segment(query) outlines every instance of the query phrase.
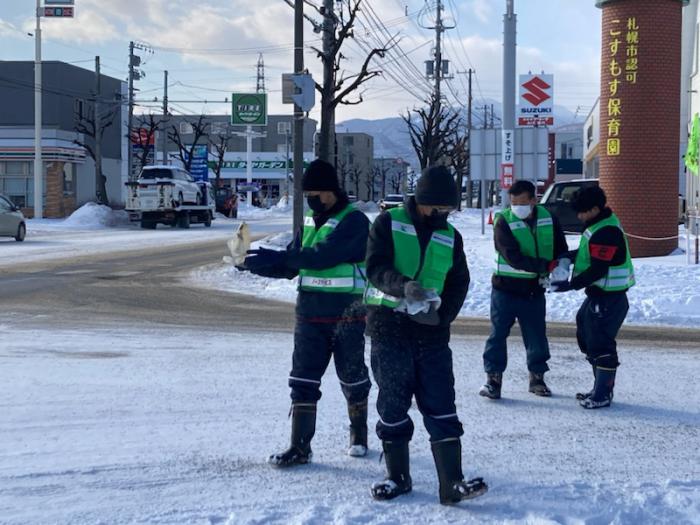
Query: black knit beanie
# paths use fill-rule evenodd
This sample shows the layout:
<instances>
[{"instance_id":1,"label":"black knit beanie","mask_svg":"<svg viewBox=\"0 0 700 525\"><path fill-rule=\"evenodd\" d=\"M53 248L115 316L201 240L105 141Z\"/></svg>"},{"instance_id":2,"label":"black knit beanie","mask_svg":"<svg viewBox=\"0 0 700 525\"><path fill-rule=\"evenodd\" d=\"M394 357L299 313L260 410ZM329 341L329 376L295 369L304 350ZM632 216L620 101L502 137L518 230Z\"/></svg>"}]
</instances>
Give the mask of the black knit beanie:
<instances>
[{"instance_id":1,"label":"black knit beanie","mask_svg":"<svg viewBox=\"0 0 700 525\"><path fill-rule=\"evenodd\" d=\"M415 199L417 204L421 205L444 206L457 207L459 198L457 186L452 175L445 166L434 166L424 170L422 175L418 181L415 193Z\"/></svg>"},{"instance_id":2,"label":"black knit beanie","mask_svg":"<svg viewBox=\"0 0 700 525\"><path fill-rule=\"evenodd\" d=\"M310 163L304 173L302 183L303 191L332 191L339 194L340 189L335 168L330 163L317 159Z\"/></svg>"}]
</instances>

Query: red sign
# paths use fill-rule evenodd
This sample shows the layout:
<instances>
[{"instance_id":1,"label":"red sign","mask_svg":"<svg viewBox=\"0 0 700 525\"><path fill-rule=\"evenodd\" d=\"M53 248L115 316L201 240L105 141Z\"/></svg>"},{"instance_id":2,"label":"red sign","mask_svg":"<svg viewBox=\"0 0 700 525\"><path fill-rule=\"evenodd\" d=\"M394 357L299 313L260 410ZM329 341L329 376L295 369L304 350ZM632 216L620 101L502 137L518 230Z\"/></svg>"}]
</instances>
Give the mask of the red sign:
<instances>
[{"instance_id":1,"label":"red sign","mask_svg":"<svg viewBox=\"0 0 700 525\"><path fill-rule=\"evenodd\" d=\"M44 7L44 17L74 17L74 7Z\"/></svg>"},{"instance_id":2,"label":"red sign","mask_svg":"<svg viewBox=\"0 0 700 525\"><path fill-rule=\"evenodd\" d=\"M553 103L553 75L545 74L534 75L530 74L520 76L518 126L550 126L554 124Z\"/></svg>"},{"instance_id":3,"label":"red sign","mask_svg":"<svg viewBox=\"0 0 700 525\"><path fill-rule=\"evenodd\" d=\"M501 163L501 169L500 184L502 189L507 190L511 188L513 184L514 173L514 167L512 163Z\"/></svg>"}]
</instances>

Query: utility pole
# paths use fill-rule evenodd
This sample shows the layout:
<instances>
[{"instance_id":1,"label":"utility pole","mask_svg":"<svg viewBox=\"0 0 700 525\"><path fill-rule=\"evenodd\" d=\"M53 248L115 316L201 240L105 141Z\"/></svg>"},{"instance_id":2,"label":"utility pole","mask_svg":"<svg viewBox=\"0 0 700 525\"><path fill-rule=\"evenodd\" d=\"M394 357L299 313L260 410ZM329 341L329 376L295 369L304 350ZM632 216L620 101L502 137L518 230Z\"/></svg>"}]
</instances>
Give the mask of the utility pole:
<instances>
[{"instance_id":1,"label":"utility pole","mask_svg":"<svg viewBox=\"0 0 700 525\"><path fill-rule=\"evenodd\" d=\"M324 112L323 104L331 104L333 98L336 74L333 62L330 58L332 54L332 48L335 37L336 20L334 10L334 0L323 0L322 49L325 59L323 62L323 82L322 87L323 91L321 99L322 109L322 115ZM326 123L322 117L318 156L321 159L336 165L335 122L335 109L331 111L330 123Z\"/></svg>"},{"instance_id":2,"label":"utility pole","mask_svg":"<svg viewBox=\"0 0 700 525\"><path fill-rule=\"evenodd\" d=\"M484 105L484 129L485 129L489 128L488 111L488 105Z\"/></svg>"},{"instance_id":3,"label":"utility pole","mask_svg":"<svg viewBox=\"0 0 700 525\"><path fill-rule=\"evenodd\" d=\"M129 62L128 85L128 123L127 127L128 133L127 164L128 168L128 181L134 181L133 170L132 137L134 98L134 70L136 63L136 58L134 54L134 42L130 40L129 49Z\"/></svg>"},{"instance_id":4,"label":"utility pole","mask_svg":"<svg viewBox=\"0 0 700 525\"><path fill-rule=\"evenodd\" d=\"M162 164L169 164L168 160L167 147L167 129L168 107L168 72L166 69L164 72L164 85L163 108L163 116L161 125L162 127L161 133L162 139ZM155 157L153 161L157 163Z\"/></svg>"},{"instance_id":5,"label":"utility pole","mask_svg":"<svg viewBox=\"0 0 700 525\"><path fill-rule=\"evenodd\" d=\"M494 129L494 106L495 105L491 104L490 119L490 128L493 129Z\"/></svg>"},{"instance_id":6,"label":"utility pole","mask_svg":"<svg viewBox=\"0 0 700 525\"><path fill-rule=\"evenodd\" d=\"M503 109L502 134L503 148L505 145L505 138L507 134L512 137L514 136L515 122L516 71L516 37L517 19L514 10L514 0L506 0L506 12L503 19L504 27L503 33L504 37L503 50ZM502 206L505 208L509 203L509 198L507 190L501 189ZM514 145L514 140L511 148L513 176L516 172L515 159L516 153Z\"/></svg>"},{"instance_id":7,"label":"utility pole","mask_svg":"<svg viewBox=\"0 0 700 525\"><path fill-rule=\"evenodd\" d=\"M303 188L302 184L303 170L304 125L305 121L303 109L295 103L294 108L294 135L293 156L294 184L293 215L293 235L298 234L303 226ZM294 35L294 74L302 74L304 69L304 18L303 13L304 0L295 0Z\"/></svg>"},{"instance_id":8,"label":"utility pole","mask_svg":"<svg viewBox=\"0 0 700 525\"><path fill-rule=\"evenodd\" d=\"M466 167L467 171L467 179L468 183L467 194L467 208L472 208L472 188L471 165L471 148L472 118L472 77L473 71L470 67L468 71L468 99L467 132L467 151L469 162ZM460 173L460 192L462 182ZM461 198L460 200L460 209L461 207Z\"/></svg>"},{"instance_id":9,"label":"utility pole","mask_svg":"<svg viewBox=\"0 0 700 525\"><path fill-rule=\"evenodd\" d=\"M36 4L35 53L35 67L34 71L35 83L34 89L35 131L34 188L34 218L43 218L43 170L42 147L42 69L41 46L41 0L37 0Z\"/></svg>"},{"instance_id":10,"label":"utility pole","mask_svg":"<svg viewBox=\"0 0 700 525\"><path fill-rule=\"evenodd\" d=\"M94 104L93 108L94 116L95 148L95 177L98 201L100 204L104 204L107 200L102 192L104 185L102 178L102 154L101 150L102 132L100 108L101 85L100 56L95 56L95 68L96 82Z\"/></svg>"},{"instance_id":11,"label":"utility pole","mask_svg":"<svg viewBox=\"0 0 700 525\"><path fill-rule=\"evenodd\" d=\"M257 70L256 93L266 93L265 82L265 69L263 55L261 52L259 55L257 66Z\"/></svg>"},{"instance_id":12,"label":"utility pole","mask_svg":"<svg viewBox=\"0 0 700 525\"><path fill-rule=\"evenodd\" d=\"M444 29L442 22L442 11L443 9L442 0L437 0L436 7L436 23L435 27L436 37L435 64L435 91L437 108L436 117L436 128L439 129L439 122L441 102L442 59L441 40L441 36Z\"/></svg>"}]
</instances>

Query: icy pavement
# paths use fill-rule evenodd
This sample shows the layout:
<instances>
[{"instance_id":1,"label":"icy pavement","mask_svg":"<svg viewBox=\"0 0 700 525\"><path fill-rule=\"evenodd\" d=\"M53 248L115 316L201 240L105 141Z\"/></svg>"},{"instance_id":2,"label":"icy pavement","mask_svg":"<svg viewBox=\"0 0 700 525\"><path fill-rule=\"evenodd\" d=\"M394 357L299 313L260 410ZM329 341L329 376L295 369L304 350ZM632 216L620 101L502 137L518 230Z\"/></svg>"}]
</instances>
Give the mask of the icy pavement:
<instances>
[{"instance_id":1,"label":"icy pavement","mask_svg":"<svg viewBox=\"0 0 700 525\"><path fill-rule=\"evenodd\" d=\"M437 504L437 483L428 443L419 415L412 409L417 431L411 446L414 493L391 502L373 502L368 495L369 485L383 476L377 437L370 434L370 457L358 460L344 455L347 430L345 404L333 371L325 378L312 465L288 471L273 470L263 458L287 445L289 432L287 375L290 365L292 334L215 332L181 328L133 327L95 330L31 329L0 315L5 342L0 349L0 411L0 522L7 524L62 523L343 524L472 523L591 524L700 523L699 398L700 353L696 350L621 347L621 369L613 408L587 412L576 405L573 393L590 385L591 372L572 342L553 342L549 382L555 394L550 400L529 395L522 345L513 343L501 403L477 396L483 377L481 362L482 339L454 339L458 412L465 428L464 445L465 475L483 475L490 484L489 494L451 509ZM370 427L376 423L376 411L370 408Z\"/></svg>"},{"instance_id":2,"label":"icy pavement","mask_svg":"<svg viewBox=\"0 0 700 525\"><path fill-rule=\"evenodd\" d=\"M44 261L157 248L164 246L174 246L221 240L223 246L226 240L232 236L241 220L249 221L253 235L262 235L291 229L291 214L280 209L243 211L237 221L218 214L209 229L200 224L193 224L191 228L185 230L160 224L156 230L142 230L137 223L129 223L125 211L114 211L102 206L87 204L66 219L31 219L27 221L27 238L22 244L8 238L0 238L0 267Z\"/></svg>"},{"instance_id":3,"label":"icy pavement","mask_svg":"<svg viewBox=\"0 0 700 525\"><path fill-rule=\"evenodd\" d=\"M700 265L686 265L686 255L679 253L671 256L639 259L634 260L637 285L629 291L630 310L626 320L627 324L679 326L691 328L700 328ZM470 290L460 314L465 317L489 318L490 308L491 277L495 255L490 227L486 227L486 235L481 235L480 210L467 210L452 216L451 221L462 234L471 277ZM276 280L258 277L245 272L239 272L229 265L215 265L196 269L191 273L189 283L198 286L292 302L296 300L296 281ZM547 295L547 319L553 321L574 322L577 309L584 299L584 291ZM281 250L291 238L282 236L271 240L267 245ZM579 236L567 236L569 248L574 249L578 246ZM684 233L681 229L680 247L685 245ZM372 220L377 215L369 215Z\"/></svg>"}]
</instances>

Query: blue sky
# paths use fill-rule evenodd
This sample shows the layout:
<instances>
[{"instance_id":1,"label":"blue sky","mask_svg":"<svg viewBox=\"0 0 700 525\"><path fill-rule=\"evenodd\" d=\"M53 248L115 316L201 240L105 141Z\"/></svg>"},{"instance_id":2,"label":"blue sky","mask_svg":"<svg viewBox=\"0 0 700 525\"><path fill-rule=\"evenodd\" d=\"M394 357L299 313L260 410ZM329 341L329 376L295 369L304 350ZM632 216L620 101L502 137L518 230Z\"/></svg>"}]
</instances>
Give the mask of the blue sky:
<instances>
[{"instance_id":1,"label":"blue sky","mask_svg":"<svg viewBox=\"0 0 700 525\"><path fill-rule=\"evenodd\" d=\"M170 99L203 101L194 103L174 103L174 112L226 113L227 105L202 102L222 100L232 91L247 91L255 89L255 68L259 50L264 53L271 112L288 112L292 107L280 104L280 75L292 69L293 11L281 0L76 0L76 19L43 20L44 38L43 53L45 60L63 60L92 70L95 56L100 54L104 73L119 78L126 78L129 39L149 43L154 50L143 55L146 78L137 84L143 104L139 111L148 111L151 104L144 102L161 93L164 69L170 70ZM515 0L518 23L518 73L543 71L555 74L555 102L585 116L598 94L600 43L600 11L591 0ZM352 73L362 62L361 48L381 37L370 11L383 21L389 34L400 37L399 46L381 67L389 71L383 77L372 80L366 87L364 104L340 108L337 121L349 118L379 118L395 116L413 106L429 88L417 77L431 51L434 33L421 27L432 25L434 0L363 0L368 4L358 25L355 40L346 47L348 72ZM500 100L502 19L506 0L445 0L447 23L454 22L458 28L448 31L444 57L451 60L454 72L476 68L475 96ZM26 33L32 31L35 0L16 0L4 3L0 16L0 60L33 60L35 43ZM449 101L463 103L466 99L466 76L457 74L447 90ZM306 66L320 79L318 61L310 48L306 54ZM306 45L318 44L316 35L306 26Z\"/></svg>"}]
</instances>

